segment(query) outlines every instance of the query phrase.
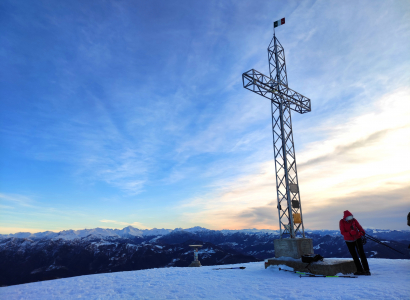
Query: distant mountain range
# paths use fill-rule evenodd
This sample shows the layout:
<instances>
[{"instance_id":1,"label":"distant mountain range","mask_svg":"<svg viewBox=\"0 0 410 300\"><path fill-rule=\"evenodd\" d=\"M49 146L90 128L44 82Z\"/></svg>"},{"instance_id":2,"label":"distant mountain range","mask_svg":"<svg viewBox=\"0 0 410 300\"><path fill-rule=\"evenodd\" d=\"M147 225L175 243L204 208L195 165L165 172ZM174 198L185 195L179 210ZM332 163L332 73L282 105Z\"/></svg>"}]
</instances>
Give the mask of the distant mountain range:
<instances>
[{"instance_id":1,"label":"distant mountain range","mask_svg":"<svg viewBox=\"0 0 410 300\"><path fill-rule=\"evenodd\" d=\"M90 235L98 237L117 237L115 238L130 237L159 236L166 235L174 230L168 229L143 229L143 230L130 226L120 229L111 229L97 228L93 229L73 230L66 230L58 232L46 231L37 233L23 232L15 233L17 234L0 235L0 239L5 238L12 238L10 237L18 238L41 239L59 239L70 240L79 239L90 236ZM195 227L187 230L195 230L195 228L201 228L199 227Z\"/></svg>"},{"instance_id":2,"label":"distant mountain range","mask_svg":"<svg viewBox=\"0 0 410 300\"><path fill-rule=\"evenodd\" d=\"M59 239L72 240L86 237L90 235L104 237L115 237L119 238L128 237L161 236L174 232L182 231L190 233L195 233L205 231L214 231L198 226L186 229L179 228L173 229L159 229L155 228L151 229L139 229L132 226L129 226L122 229L113 229L101 228L77 230L66 230L58 232L47 231L38 233L22 232L4 235L5 234L0 234L0 239L9 238L19 238L42 239L44 238L49 239ZM235 232L252 233L264 233L279 234L279 230L271 230L267 229L263 230L253 229L244 229L242 230L221 230L222 233L230 234Z\"/></svg>"},{"instance_id":3,"label":"distant mountain range","mask_svg":"<svg viewBox=\"0 0 410 300\"><path fill-rule=\"evenodd\" d=\"M274 236L279 235L279 230L261 229L224 230L212 230L201 227L198 226L186 229L179 228L173 229L159 229L155 228L151 229L139 229L132 226L129 226L122 229L99 228L78 230L66 230L58 232L48 231L35 233L25 232L21 232L13 234L0 234L0 239L13 238L44 239L61 239L68 240L81 239L91 235L97 237L109 237L118 238L137 237L162 236L173 233L178 232L192 233L194 234L202 232L219 232L223 234L230 235L235 233L256 234L260 235L269 234ZM367 233L376 237L398 240L409 239L410 234L410 230L392 230L370 229L366 229ZM304 232L309 235L310 234L323 236L325 235L336 236L341 234L338 230L310 230L308 229Z\"/></svg>"},{"instance_id":4,"label":"distant mountain range","mask_svg":"<svg viewBox=\"0 0 410 300\"><path fill-rule=\"evenodd\" d=\"M59 232L19 233L0 236L0 286L90 274L168 267L181 267L188 266L193 259L193 253L188 244L200 244L204 245L199 252L199 258L202 265L211 265L241 263L260 261L274 256L273 240L279 238L279 232L275 230L259 230L255 229L235 230L211 230L200 227L195 227L187 229L158 229L142 230L129 226L122 229L100 229L68 230ZM410 231L367 229L367 233L387 243L392 247L407 254L402 255L374 242L368 242L365 246L366 256L376 258L409 259L407 248L410 242ZM314 251L325 257L351 257L341 235L338 230L306 230L306 235L313 239Z\"/></svg>"}]
</instances>

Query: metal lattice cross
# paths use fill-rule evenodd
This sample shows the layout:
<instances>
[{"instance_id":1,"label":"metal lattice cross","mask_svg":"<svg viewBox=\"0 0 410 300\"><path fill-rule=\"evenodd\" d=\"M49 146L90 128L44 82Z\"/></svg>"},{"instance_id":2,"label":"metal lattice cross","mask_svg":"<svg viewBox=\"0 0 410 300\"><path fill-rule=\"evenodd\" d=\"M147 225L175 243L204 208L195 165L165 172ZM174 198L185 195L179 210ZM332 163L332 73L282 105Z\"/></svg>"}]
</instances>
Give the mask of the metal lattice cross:
<instances>
[{"instance_id":1,"label":"metal lattice cross","mask_svg":"<svg viewBox=\"0 0 410 300\"><path fill-rule=\"evenodd\" d=\"M291 238L295 238L297 234L301 234L305 238L301 203L298 180L291 117L291 110L303 114L311 111L311 100L288 87L284 49L274 34L273 38L268 48L269 70L269 77L253 69L242 74L243 84L245 88L271 100L271 110L274 154L275 158L276 183L277 191L277 206L279 217L280 238L285 234L289 234Z\"/></svg>"}]
</instances>

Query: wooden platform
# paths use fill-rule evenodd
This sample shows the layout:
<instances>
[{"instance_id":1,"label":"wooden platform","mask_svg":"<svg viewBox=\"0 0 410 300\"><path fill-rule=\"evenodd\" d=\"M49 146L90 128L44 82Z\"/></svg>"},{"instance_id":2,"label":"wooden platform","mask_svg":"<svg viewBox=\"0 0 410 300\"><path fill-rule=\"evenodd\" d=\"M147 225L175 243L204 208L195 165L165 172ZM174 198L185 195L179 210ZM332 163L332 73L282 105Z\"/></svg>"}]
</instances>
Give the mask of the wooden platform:
<instances>
[{"instance_id":1,"label":"wooden platform","mask_svg":"<svg viewBox=\"0 0 410 300\"><path fill-rule=\"evenodd\" d=\"M346 274L350 274L356 272L356 268L353 260L349 259L333 258L326 258L322 261L316 262L310 264L308 269L305 267L309 264L301 262L301 259L295 259L287 257L281 257L277 258L272 258L265 261L265 269L270 266L275 265L284 265L292 268L296 271L304 272L308 272L320 275L333 276L339 273Z\"/></svg>"}]
</instances>

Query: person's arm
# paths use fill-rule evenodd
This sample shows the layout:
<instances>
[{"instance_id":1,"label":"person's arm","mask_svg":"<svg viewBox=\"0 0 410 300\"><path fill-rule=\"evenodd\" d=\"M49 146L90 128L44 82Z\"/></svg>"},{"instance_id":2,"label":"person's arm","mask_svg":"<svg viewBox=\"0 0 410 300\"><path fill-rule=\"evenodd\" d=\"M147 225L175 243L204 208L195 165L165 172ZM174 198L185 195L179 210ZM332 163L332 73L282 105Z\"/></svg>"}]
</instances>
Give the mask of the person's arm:
<instances>
[{"instance_id":1,"label":"person's arm","mask_svg":"<svg viewBox=\"0 0 410 300\"><path fill-rule=\"evenodd\" d=\"M364 236L365 235L365 231L357 220L356 221L356 226L360 233Z\"/></svg>"},{"instance_id":2,"label":"person's arm","mask_svg":"<svg viewBox=\"0 0 410 300\"><path fill-rule=\"evenodd\" d=\"M345 234L348 232L346 231L345 230L343 224L343 220L340 220L339 224L339 228L342 235L345 236Z\"/></svg>"}]
</instances>

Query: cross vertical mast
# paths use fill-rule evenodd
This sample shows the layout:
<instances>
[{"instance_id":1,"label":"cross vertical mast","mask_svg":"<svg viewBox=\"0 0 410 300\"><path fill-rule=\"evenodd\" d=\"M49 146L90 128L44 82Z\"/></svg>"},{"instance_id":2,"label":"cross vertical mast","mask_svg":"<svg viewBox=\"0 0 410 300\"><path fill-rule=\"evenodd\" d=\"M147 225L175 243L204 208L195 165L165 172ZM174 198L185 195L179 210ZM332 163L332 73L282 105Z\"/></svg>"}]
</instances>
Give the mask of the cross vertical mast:
<instances>
[{"instance_id":1,"label":"cross vertical mast","mask_svg":"<svg viewBox=\"0 0 410 300\"><path fill-rule=\"evenodd\" d=\"M283 109L283 105L282 101L279 105L279 111L280 123L281 135L283 162L283 166L285 170L288 170L287 162L286 145L286 141L284 127L284 122L283 117L284 113ZM289 220L290 226L289 231L291 237L293 238L295 237L294 224L293 216L292 212L292 208L290 199L291 199L289 187L289 182L288 173L289 172L285 171L285 182L287 202L287 206L289 214ZM277 47L276 37L274 32L274 50L276 69L276 79L278 83L279 87L281 82L280 74L278 54ZM279 205L280 204L278 201L278 210L280 216L280 212ZM271 105L275 105L273 101L271 101ZM279 220L280 226L282 221ZM276 176L276 177L278 181L278 177ZM282 230L281 233L282 236ZM276 160L275 163L276 165Z\"/></svg>"}]
</instances>

